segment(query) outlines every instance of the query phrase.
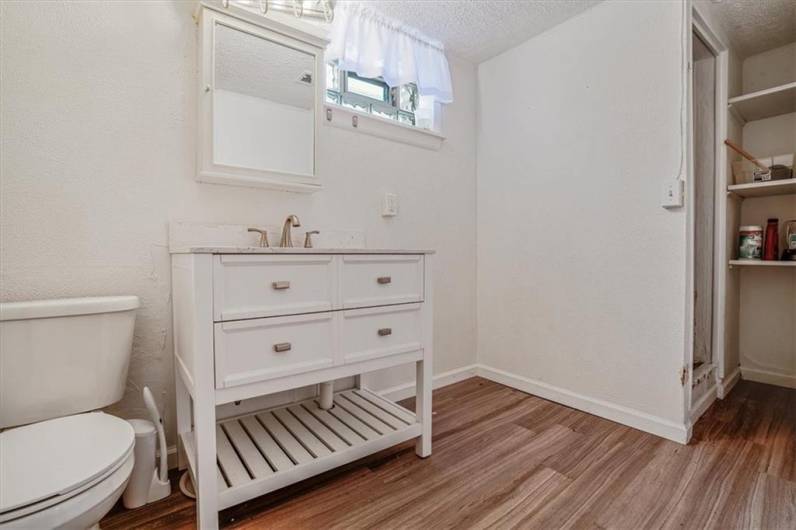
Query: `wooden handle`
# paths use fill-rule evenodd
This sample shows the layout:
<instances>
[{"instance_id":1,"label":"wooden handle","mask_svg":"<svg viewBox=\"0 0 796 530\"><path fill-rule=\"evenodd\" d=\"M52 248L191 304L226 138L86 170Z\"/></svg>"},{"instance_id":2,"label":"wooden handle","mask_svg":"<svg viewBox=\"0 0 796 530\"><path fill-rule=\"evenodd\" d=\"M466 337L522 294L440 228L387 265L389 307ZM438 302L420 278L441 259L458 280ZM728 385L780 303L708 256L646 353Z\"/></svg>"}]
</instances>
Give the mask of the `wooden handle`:
<instances>
[{"instance_id":1,"label":"wooden handle","mask_svg":"<svg viewBox=\"0 0 796 530\"><path fill-rule=\"evenodd\" d=\"M724 143L729 147L754 164L760 168L766 171L770 169L764 165L741 147L735 144L731 141L729 139L725 139Z\"/></svg>"},{"instance_id":2,"label":"wooden handle","mask_svg":"<svg viewBox=\"0 0 796 530\"><path fill-rule=\"evenodd\" d=\"M389 276L384 276L382 277L378 277L377 279L377 283L383 285L392 283L391 282L391 277Z\"/></svg>"}]
</instances>

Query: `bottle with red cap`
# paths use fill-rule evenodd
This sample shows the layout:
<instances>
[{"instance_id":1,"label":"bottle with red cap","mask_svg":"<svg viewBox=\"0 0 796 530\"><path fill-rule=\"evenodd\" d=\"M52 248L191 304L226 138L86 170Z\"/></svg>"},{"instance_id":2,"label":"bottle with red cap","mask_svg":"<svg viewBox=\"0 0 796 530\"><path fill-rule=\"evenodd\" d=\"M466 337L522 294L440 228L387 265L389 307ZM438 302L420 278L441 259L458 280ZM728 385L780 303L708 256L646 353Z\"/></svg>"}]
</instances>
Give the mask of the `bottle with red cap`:
<instances>
[{"instance_id":1,"label":"bottle with red cap","mask_svg":"<svg viewBox=\"0 0 796 530\"><path fill-rule=\"evenodd\" d=\"M778 233L778 218L769 218L767 222L764 241L763 260L778 260L778 242L779 238Z\"/></svg>"}]
</instances>

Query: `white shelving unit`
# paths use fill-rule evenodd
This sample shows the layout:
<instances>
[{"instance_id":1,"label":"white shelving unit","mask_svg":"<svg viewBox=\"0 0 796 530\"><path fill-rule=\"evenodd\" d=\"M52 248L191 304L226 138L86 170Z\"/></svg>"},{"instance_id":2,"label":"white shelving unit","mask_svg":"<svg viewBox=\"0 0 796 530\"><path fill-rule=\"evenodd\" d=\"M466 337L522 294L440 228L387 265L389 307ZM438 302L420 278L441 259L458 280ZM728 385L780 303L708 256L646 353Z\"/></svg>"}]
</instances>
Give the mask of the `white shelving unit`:
<instances>
[{"instance_id":1,"label":"white shelving unit","mask_svg":"<svg viewBox=\"0 0 796 530\"><path fill-rule=\"evenodd\" d=\"M767 225L768 218L777 218L780 224L780 246L784 222L795 218L796 178L751 183L745 178L734 179L731 163L743 159L728 147L721 146L719 186L727 191L719 202L717 224L723 230L718 257L724 264L719 273L716 309L716 351L719 361L717 396L726 396L736 382L742 379L789 387L794 379L793 369L786 359L796 354L792 347L794 331L786 326L770 334L761 332L774 315L781 316L789 322L796 312L793 278L796 273L796 261L732 259L738 256L739 227L745 225ZM724 137L766 162L767 157L794 152L792 117L796 110L796 78L792 73L792 54L784 49L777 52L771 50L746 58L734 73L728 59L721 80L722 93L744 87L744 93L725 99L727 113L723 118ZM772 80L768 87L760 89L765 80Z\"/></svg>"},{"instance_id":2,"label":"white shelving unit","mask_svg":"<svg viewBox=\"0 0 796 530\"><path fill-rule=\"evenodd\" d=\"M747 122L763 119L787 113L796 112L796 82L792 82L783 85L746 94L728 99L730 110Z\"/></svg>"},{"instance_id":3,"label":"white shelving unit","mask_svg":"<svg viewBox=\"0 0 796 530\"><path fill-rule=\"evenodd\" d=\"M791 268L796 267L796 261L776 261L754 260L730 260L729 262L730 266L758 267L771 268Z\"/></svg>"},{"instance_id":4,"label":"white shelving unit","mask_svg":"<svg viewBox=\"0 0 796 530\"><path fill-rule=\"evenodd\" d=\"M414 413L365 389L342 391L335 394L333 408L323 411L314 398L301 402L221 421L216 424L218 509L224 509L259 495L267 493L419 436L422 430ZM180 434L186 451L192 473L196 473L194 431Z\"/></svg>"},{"instance_id":5,"label":"white shelving unit","mask_svg":"<svg viewBox=\"0 0 796 530\"><path fill-rule=\"evenodd\" d=\"M728 191L734 193L739 196L745 198L752 198L779 195L783 195L796 194L796 178L791 179L731 185L728 186Z\"/></svg>"}]
</instances>

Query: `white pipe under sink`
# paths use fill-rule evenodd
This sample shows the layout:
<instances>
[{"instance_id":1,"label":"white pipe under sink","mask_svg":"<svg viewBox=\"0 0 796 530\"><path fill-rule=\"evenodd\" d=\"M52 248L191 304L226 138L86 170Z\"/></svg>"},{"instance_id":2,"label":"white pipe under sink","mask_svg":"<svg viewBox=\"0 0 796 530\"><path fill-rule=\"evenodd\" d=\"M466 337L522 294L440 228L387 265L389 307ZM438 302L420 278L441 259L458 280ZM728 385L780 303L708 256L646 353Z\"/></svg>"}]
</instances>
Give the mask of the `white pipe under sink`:
<instances>
[{"instance_id":1,"label":"white pipe under sink","mask_svg":"<svg viewBox=\"0 0 796 530\"><path fill-rule=\"evenodd\" d=\"M334 382L325 382L320 384L320 388L319 405L322 410L327 410L333 407L333 398Z\"/></svg>"}]
</instances>

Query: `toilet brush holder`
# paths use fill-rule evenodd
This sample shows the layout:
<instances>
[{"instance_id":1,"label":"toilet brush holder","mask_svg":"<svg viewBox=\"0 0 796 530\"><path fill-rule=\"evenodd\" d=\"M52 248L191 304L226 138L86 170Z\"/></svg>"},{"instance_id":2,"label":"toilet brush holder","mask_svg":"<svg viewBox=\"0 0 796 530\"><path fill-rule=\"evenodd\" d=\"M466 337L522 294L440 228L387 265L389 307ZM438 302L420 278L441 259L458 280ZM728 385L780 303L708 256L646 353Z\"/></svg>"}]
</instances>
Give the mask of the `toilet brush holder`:
<instances>
[{"instance_id":1,"label":"toilet brush holder","mask_svg":"<svg viewBox=\"0 0 796 530\"><path fill-rule=\"evenodd\" d=\"M171 487L167 474L167 452L162 420L155 404L154 399L149 389L144 387L144 400L153 421L138 419L128 420L135 432L135 440L134 455L135 463L127 486L123 494L123 504L127 509L137 508L151 502L156 501L168 496L171 492ZM158 469L156 469L156 445L159 445L160 459Z\"/></svg>"},{"instance_id":2,"label":"toilet brush holder","mask_svg":"<svg viewBox=\"0 0 796 530\"><path fill-rule=\"evenodd\" d=\"M127 509L137 508L144 505L148 502L150 486L155 473L155 458L157 434L154 424L148 420L138 419L129 420L135 432L134 461L134 467L123 495L123 504Z\"/></svg>"}]
</instances>

